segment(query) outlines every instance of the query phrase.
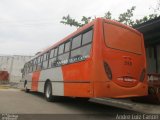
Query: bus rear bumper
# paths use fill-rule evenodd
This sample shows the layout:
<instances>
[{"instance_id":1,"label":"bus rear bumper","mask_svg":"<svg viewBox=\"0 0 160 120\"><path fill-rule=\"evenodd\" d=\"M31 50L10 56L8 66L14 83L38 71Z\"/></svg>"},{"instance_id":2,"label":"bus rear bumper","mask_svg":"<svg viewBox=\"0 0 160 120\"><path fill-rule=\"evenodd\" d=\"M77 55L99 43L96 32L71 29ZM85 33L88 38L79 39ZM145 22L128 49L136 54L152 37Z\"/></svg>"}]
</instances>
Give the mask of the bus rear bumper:
<instances>
[{"instance_id":1,"label":"bus rear bumper","mask_svg":"<svg viewBox=\"0 0 160 120\"><path fill-rule=\"evenodd\" d=\"M113 82L104 82L100 83L97 83L94 87L94 97L99 97L103 98L101 97L106 98L104 97L111 98L126 98L131 97L146 96L148 95L148 85L144 83L141 83L141 82L136 85L137 86L131 87L124 87L120 86Z\"/></svg>"}]
</instances>

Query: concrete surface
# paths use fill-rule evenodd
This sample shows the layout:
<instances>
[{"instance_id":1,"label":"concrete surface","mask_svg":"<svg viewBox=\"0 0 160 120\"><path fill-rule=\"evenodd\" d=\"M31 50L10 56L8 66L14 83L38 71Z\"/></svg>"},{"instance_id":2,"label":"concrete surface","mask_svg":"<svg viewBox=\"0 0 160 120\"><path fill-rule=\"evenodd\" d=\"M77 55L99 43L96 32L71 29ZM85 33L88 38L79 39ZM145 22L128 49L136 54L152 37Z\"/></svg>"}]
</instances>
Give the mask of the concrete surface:
<instances>
[{"instance_id":1,"label":"concrete surface","mask_svg":"<svg viewBox=\"0 0 160 120\"><path fill-rule=\"evenodd\" d=\"M145 103L134 101L127 99L118 99L104 98L105 99L99 98L96 98L89 100L96 103L99 103L105 105L113 106L114 107L126 109L135 111L146 114L160 114L160 105L158 104Z\"/></svg>"},{"instance_id":2,"label":"concrete surface","mask_svg":"<svg viewBox=\"0 0 160 120\"><path fill-rule=\"evenodd\" d=\"M118 108L96 103L85 101L80 100L72 98L63 98L58 102L47 102L44 97L43 94L39 93L33 93L35 92L29 93L25 93L25 92L20 90L20 89L11 88L6 86L7 87L0 87L0 120L7 116L7 117L18 116L18 119L13 119L16 120L49 120L56 119L75 120L75 119L82 120L104 120L109 119L116 120L127 119L128 115L130 119L134 119L130 117L138 117L142 119L142 118L145 114L128 110ZM159 116L155 119L153 120L159 120L160 118L160 114Z\"/></svg>"},{"instance_id":3,"label":"concrete surface","mask_svg":"<svg viewBox=\"0 0 160 120\"><path fill-rule=\"evenodd\" d=\"M58 102L48 102L44 99L43 94L39 93L25 93L25 92L18 89L9 88L6 89L0 89L0 113L7 113L26 114L100 114L111 113L109 114L116 113L133 113L133 111L123 110L125 109L120 109L113 107L103 105L89 102L79 100L71 98L62 98L62 100Z\"/></svg>"}]
</instances>

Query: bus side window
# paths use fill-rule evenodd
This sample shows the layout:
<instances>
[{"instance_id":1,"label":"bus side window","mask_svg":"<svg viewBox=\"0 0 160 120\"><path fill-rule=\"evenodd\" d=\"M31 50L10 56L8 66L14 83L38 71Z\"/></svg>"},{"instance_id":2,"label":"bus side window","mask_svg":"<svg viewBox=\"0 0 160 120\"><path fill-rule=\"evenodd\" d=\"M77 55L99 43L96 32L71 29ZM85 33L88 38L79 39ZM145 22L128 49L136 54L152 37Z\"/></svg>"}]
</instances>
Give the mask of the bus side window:
<instances>
[{"instance_id":1,"label":"bus side window","mask_svg":"<svg viewBox=\"0 0 160 120\"><path fill-rule=\"evenodd\" d=\"M41 57L40 55L37 59L37 70L40 70L41 68Z\"/></svg>"},{"instance_id":2,"label":"bus side window","mask_svg":"<svg viewBox=\"0 0 160 120\"><path fill-rule=\"evenodd\" d=\"M49 61L49 68L54 67L56 66L56 62L57 58L58 48L56 48L58 47L54 48L54 52L53 59L52 57Z\"/></svg>"},{"instance_id":3,"label":"bus side window","mask_svg":"<svg viewBox=\"0 0 160 120\"><path fill-rule=\"evenodd\" d=\"M56 47L55 50L54 57L58 56L57 55L58 49Z\"/></svg>"},{"instance_id":4,"label":"bus side window","mask_svg":"<svg viewBox=\"0 0 160 120\"><path fill-rule=\"evenodd\" d=\"M37 67L37 58L35 58L33 62L33 71L36 71Z\"/></svg>"},{"instance_id":5,"label":"bus side window","mask_svg":"<svg viewBox=\"0 0 160 120\"><path fill-rule=\"evenodd\" d=\"M84 33L83 32L82 39L82 45L81 46L77 48L72 50L71 53L71 58L80 57L84 58L88 57L90 53L92 39L93 33L92 31L94 30L89 30L91 31L88 31Z\"/></svg>"},{"instance_id":6,"label":"bus side window","mask_svg":"<svg viewBox=\"0 0 160 120\"><path fill-rule=\"evenodd\" d=\"M77 49L71 51L71 58L76 57L74 56L81 57L85 57L89 56L91 45L92 44L88 44L88 45L83 46Z\"/></svg>"},{"instance_id":7,"label":"bus side window","mask_svg":"<svg viewBox=\"0 0 160 120\"><path fill-rule=\"evenodd\" d=\"M36 59L38 59L38 63L40 63L40 56Z\"/></svg>"},{"instance_id":8,"label":"bus side window","mask_svg":"<svg viewBox=\"0 0 160 120\"><path fill-rule=\"evenodd\" d=\"M59 53L58 60L57 62L60 62L60 63L57 63L61 65L61 64L66 64L66 62L65 61L68 60L69 57L69 52L66 51L69 51L69 41L68 44L67 43L66 44L63 44L59 46L59 52L58 53ZM65 45L65 46L64 46ZM65 48L64 48L65 47Z\"/></svg>"},{"instance_id":9,"label":"bus side window","mask_svg":"<svg viewBox=\"0 0 160 120\"><path fill-rule=\"evenodd\" d=\"M53 58L54 56L55 49L52 49L50 52L50 58Z\"/></svg>"},{"instance_id":10,"label":"bus side window","mask_svg":"<svg viewBox=\"0 0 160 120\"><path fill-rule=\"evenodd\" d=\"M63 54L59 56L58 55L58 60L62 62L61 64L66 64L68 62L66 62L69 58L69 52Z\"/></svg>"},{"instance_id":11,"label":"bus side window","mask_svg":"<svg viewBox=\"0 0 160 120\"><path fill-rule=\"evenodd\" d=\"M52 58L49 60L49 66L47 67L51 68L57 66L55 65L56 57Z\"/></svg>"},{"instance_id":12,"label":"bus side window","mask_svg":"<svg viewBox=\"0 0 160 120\"><path fill-rule=\"evenodd\" d=\"M44 54L43 57L42 69L47 69L48 67L48 62L49 56L49 52L48 52Z\"/></svg>"},{"instance_id":13,"label":"bus side window","mask_svg":"<svg viewBox=\"0 0 160 120\"><path fill-rule=\"evenodd\" d=\"M77 48L81 46L81 34L77 36L78 37L73 38L72 43L72 49L73 49Z\"/></svg>"},{"instance_id":14,"label":"bus side window","mask_svg":"<svg viewBox=\"0 0 160 120\"><path fill-rule=\"evenodd\" d=\"M68 52L70 49L70 41L66 43L65 44L65 48L64 52Z\"/></svg>"},{"instance_id":15,"label":"bus side window","mask_svg":"<svg viewBox=\"0 0 160 120\"><path fill-rule=\"evenodd\" d=\"M82 41L82 45L84 45L91 42L92 40L93 30L91 30L83 34Z\"/></svg>"},{"instance_id":16,"label":"bus side window","mask_svg":"<svg viewBox=\"0 0 160 120\"><path fill-rule=\"evenodd\" d=\"M41 55L40 60L41 64L43 61L43 55Z\"/></svg>"},{"instance_id":17,"label":"bus side window","mask_svg":"<svg viewBox=\"0 0 160 120\"><path fill-rule=\"evenodd\" d=\"M58 55L63 54L64 50L64 44L62 44L59 46Z\"/></svg>"},{"instance_id":18,"label":"bus side window","mask_svg":"<svg viewBox=\"0 0 160 120\"><path fill-rule=\"evenodd\" d=\"M48 68L54 67L52 65L52 63L53 63L55 59L54 55L55 53L55 49L53 48L50 52L49 63L48 64Z\"/></svg>"}]
</instances>

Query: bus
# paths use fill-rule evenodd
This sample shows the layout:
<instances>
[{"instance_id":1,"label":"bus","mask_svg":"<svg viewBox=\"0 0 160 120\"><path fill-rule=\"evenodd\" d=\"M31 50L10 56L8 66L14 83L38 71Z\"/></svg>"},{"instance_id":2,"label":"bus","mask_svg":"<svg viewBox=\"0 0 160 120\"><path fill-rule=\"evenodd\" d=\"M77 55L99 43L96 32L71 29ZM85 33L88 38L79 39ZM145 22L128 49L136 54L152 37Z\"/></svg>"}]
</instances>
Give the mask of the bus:
<instances>
[{"instance_id":1,"label":"bus","mask_svg":"<svg viewBox=\"0 0 160 120\"><path fill-rule=\"evenodd\" d=\"M48 101L54 101L60 96L83 98L127 98L131 97L144 96L148 94L148 90L146 68L146 59L145 52L143 35L136 30L130 27L115 21L110 20L101 18L96 18L95 20L85 25L55 44L45 50L34 57L24 65L22 72L22 83L26 92L33 91L42 92L47 100Z\"/></svg>"}]
</instances>

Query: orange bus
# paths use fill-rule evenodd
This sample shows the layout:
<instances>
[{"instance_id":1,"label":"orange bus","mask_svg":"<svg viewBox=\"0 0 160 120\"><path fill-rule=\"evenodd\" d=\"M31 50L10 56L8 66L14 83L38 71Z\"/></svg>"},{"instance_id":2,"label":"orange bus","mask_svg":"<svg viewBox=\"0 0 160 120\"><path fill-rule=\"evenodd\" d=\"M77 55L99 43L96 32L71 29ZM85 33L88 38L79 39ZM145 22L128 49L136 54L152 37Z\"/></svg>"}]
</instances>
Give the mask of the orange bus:
<instances>
[{"instance_id":1,"label":"orange bus","mask_svg":"<svg viewBox=\"0 0 160 120\"><path fill-rule=\"evenodd\" d=\"M80 28L57 43L53 45L34 57L24 65L22 77L22 81L26 92L31 91L43 92L48 102L49 101L54 100L59 96L68 96L73 97L92 98L99 97L103 98L107 97L112 98L122 98L139 96L143 96L147 95L148 91L146 70L146 60L144 44L143 35L139 32L130 27L117 22L101 18L98 18L90 23Z\"/></svg>"}]
</instances>

